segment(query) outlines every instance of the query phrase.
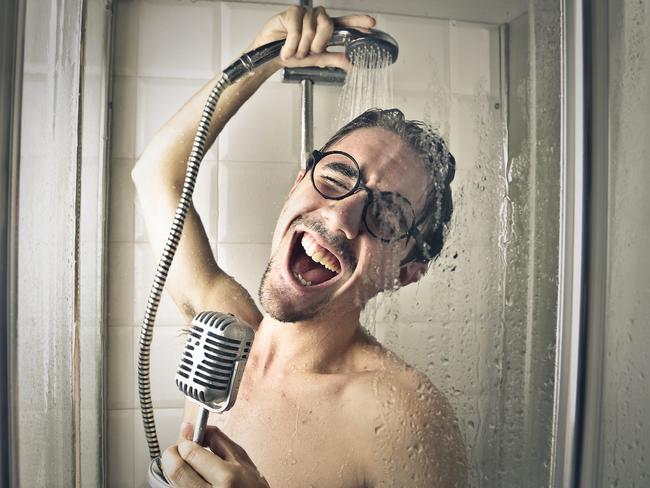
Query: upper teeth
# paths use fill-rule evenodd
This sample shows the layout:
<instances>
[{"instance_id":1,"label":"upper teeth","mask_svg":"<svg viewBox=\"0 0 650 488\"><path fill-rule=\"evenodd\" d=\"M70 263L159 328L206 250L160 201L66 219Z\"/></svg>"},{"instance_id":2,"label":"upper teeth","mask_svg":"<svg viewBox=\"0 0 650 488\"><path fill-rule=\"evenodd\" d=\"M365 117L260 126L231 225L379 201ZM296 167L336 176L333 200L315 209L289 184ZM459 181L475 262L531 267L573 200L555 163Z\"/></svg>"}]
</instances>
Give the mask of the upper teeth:
<instances>
[{"instance_id":1,"label":"upper teeth","mask_svg":"<svg viewBox=\"0 0 650 488\"><path fill-rule=\"evenodd\" d=\"M307 255L314 261L322 265L327 269L338 274L340 269L336 259L330 252L318 245L311 235L305 233L302 238L301 243Z\"/></svg>"}]
</instances>

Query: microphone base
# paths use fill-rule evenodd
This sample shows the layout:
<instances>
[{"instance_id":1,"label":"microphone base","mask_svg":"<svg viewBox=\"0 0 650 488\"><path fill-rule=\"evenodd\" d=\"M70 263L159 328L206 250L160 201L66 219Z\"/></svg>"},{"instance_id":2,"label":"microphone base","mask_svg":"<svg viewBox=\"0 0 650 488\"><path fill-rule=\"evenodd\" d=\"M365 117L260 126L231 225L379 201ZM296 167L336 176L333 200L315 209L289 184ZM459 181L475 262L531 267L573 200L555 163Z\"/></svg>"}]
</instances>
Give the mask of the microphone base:
<instances>
[{"instance_id":1,"label":"microphone base","mask_svg":"<svg viewBox=\"0 0 650 488\"><path fill-rule=\"evenodd\" d=\"M173 488L167 481L160 467L160 458L158 457L153 459L152 458L147 474L147 482L151 488Z\"/></svg>"}]
</instances>

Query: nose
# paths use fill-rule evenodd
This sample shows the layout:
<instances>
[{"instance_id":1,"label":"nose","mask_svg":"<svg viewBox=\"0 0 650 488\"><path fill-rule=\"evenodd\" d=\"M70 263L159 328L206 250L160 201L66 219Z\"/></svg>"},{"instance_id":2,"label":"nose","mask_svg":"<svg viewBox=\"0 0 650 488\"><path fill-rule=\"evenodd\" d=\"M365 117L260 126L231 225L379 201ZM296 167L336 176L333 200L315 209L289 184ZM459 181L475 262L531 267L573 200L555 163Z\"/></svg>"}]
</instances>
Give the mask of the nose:
<instances>
[{"instance_id":1,"label":"nose","mask_svg":"<svg viewBox=\"0 0 650 488\"><path fill-rule=\"evenodd\" d=\"M329 200L327 205L323 210L323 214L328 224L335 233L340 231L345 235L348 240L354 239L360 232L362 225L362 216L368 194L364 191L360 191L341 200Z\"/></svg>"}]
</instances>

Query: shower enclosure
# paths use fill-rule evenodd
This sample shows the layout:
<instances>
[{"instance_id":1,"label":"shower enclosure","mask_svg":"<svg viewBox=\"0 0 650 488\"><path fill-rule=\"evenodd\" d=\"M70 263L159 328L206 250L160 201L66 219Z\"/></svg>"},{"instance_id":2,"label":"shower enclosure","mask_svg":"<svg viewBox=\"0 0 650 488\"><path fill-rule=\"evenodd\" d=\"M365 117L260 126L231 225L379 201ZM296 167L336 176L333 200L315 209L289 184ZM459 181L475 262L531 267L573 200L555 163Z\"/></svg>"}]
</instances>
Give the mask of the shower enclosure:
<instances>
[{"instance_id":1,"label":"shower enclosure","mask_svg":"<svg viewBox=\"0 0 650 488\"><path fill-rule=\"evenodd\" d=\"M468 453L471 487L645 485L650 474L644 462L650 436L643 406L650 404L643 349L648 343L648 258L641 250L650 243L645 217L650 206L643 184L647 175L650 77L650 6L647 2L468 0L452 2L372 3L379 27L400 42L399 60L393 68L395 104L409 117L432 123L448 141L457 162L454 221L442 256L419 283L377 298L364 310L363 325L388 347L425 374L446 394L456 412ZM0 484L10 486L143 486L148 459L135 392L137 339L154 263L134 199L129 170L154 131L205 81L240 54L264 20L284 7L250 2L155 0L80 0L56 2L9 0L2 5L2 63L10 68L0 84L2 161L1 311L7 318L0 340L0 438ZM220 264L255 296L278 210L299 166L300 88L274 77L237 113L201 166L195 201ZM156 325L152 355L153 402L162 447L175 440L183 401L172 380L183 338L177 333L184 322L169 299L164 297ZM314 137L317 148L334 131L340 87L314 86ZM358 8L338 0L326 5L336 16Z\"/></svg>"}]
</instances>

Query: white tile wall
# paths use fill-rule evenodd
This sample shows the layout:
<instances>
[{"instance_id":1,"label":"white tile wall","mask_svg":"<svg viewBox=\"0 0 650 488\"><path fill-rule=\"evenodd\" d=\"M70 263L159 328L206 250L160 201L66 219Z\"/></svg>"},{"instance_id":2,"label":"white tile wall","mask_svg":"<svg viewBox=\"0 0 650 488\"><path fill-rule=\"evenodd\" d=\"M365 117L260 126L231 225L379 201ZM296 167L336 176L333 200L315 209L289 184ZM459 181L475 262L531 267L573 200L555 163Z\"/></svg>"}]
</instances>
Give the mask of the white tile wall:
<instances>
[{"instance_id":1,"label":"white tile wall","mask_svg":"<svg viewBox=\"0 0 650 488\"><path fill-rule=\"evenodd\" d=\"M493 26L381 14L378 27L394 35L403 47L395 73L395 102L410 117L429 121L448 137L459 167L454 188L457 226L444 253L425 278L390 297L370 303L363 317L378 338L424 371L450 395L470 434L479 406L466 398L479 387L476 377L477 356L486 343L478 335L490 336L489 323L480 328L475 323L493 317L494 275L495 210L483 189L498 176L498 166L486 172L485 164L493 154L483 146L495 136L484 128L495 123L495 115L481 114L499 93L497 36ZM216 70L234 60L249 43L260 24L282 7L242 3L137 0L118 2L113 110L109 276L108 389L109 415L109 487L143 486L148 459L137 403L135 366L140 324L155 265L130 178L131 166L155 132ZM267 263L274 223L298 169L300 142L300 87L280 84L277 74L257 92L232 120L202 166L194 200L222 269L236 278L256 300L260 279ZM159 311L152 352L152 389L160 445L167 446L177 438L183 399L172 384L178 356L183 344L183 318L169 297L164 295ZM340 88L318 86L315 91L315 145L320 147L333 132Z\"/></svg>"},{"instance_id":2,"label":"white tile wall","mask_svg":"<svg viewBox=\"0 0 650 488\"><path fill-rule=\"evenodd\" d=\"M450 75L452 91L458 94L475 95L479 87L494 96L499 96L499 84L500 70L498 61L499 55L498 27L472 23L452 22L450 29Z\"/></svg>"},{"instance_id":3,"label":"white tile wall","mask_svg":"<svg viewBox=\"0 0 650 488\"><path fill-rule=\"evenodd\" d=\"M481 123L479 115L474 107L474 101L472 97L466 96L453 96L451 101L450 114L450 126L451 132L449 142L450 149L454 155L458 169L466 169L475 168L479 158L479 131Z\"/></svg>"},{"instance_id":4,"label":"white tile wall","mask_svg":"<svg viewBox=\"0 0 650 488\"><path fill-rule=\"evenodd\" d=\"M258 298L258 292L260 281L268 263L271 250L270 243L259 244L225 243L218 244L218 252L217 256L219 264L227 273L235 278L249 293L259 305Z\"/></svg>"},{"instance_id":5,"label":"white tile wall","mask_svg":"<svg viewBox=\"0 0 650 488\"><path fill-rule=\"evenodd\" d=\"M133 409L109 409L108 416L108 431L109 435L108 450L108 486L111 488L130 488L134 486L134 473L135 469L134 460L134 419L139 417L139 412ZM143 469L142 465L137 469Z\"/></svg>"},{"instance_id":6,"label":"white tile wall","mask_svg":"<svg viewBox=\"0 0 650 488\"><path fill-rule=\"evenodd\" d=\"M299 168L296 163L257 163L225 161L220 164L219 198L219 207L221 211L219 223L219 242L230 243L263 243L271 241L276 222L287 195L296 178Z\"/></svg>"},{"instance_id":7,"label":"white tile wall","mask_svg":"<svg viewBox=\"0 0 650 488\"><path fill-rule=\"evenodd\" d=\"M155 329L151 350L151 389L153 405L157 408L164 409L174 408L181 409L184 403L184 396L176 386L174 380L178 364L185 342L186 337L181 327L159 327ZM138 346L140 335L140 328L131 328L132 339L134 346L133 357L133 364L137 365ZM137 381L135 381L131 392L136 401L130 408L138 408L137 399Z\"/></svg>"},{"instance_id":8,"label":"white tile wall","mask_svg":"<svg viewBox=\"0 0 650 488\"><path fill-rule=\"evenodd\" d=\"M211 79L220 63L218 38L219 26L219 9L211 2L146 1L142 3L139 19L138 38L138 75L152 77L203 79ZM191 26L191 28L179 30L179 26Z\"/></svg>"},{"instance_id":9,"label":"white tile wall","mask_svg":"<svg viewBox=\"0 0 650 488\"><path fill-rule=\"evenodd\" d=\"M396 90L394 98L396 107L400 108L408 119L422 120L437 128L444 137L449 133L448 123L449 119L449 97L447 89L444 85L439 85L434 89L432 84L428 91L418 91L403 89Z\"/></svg>"},{"instance_id":10,"label":"white tile wall","mask_svg":"<svg viewBox=\"0 0 650 488\"><path fill-rule=\"evenodd\" d=\"M221 134L219 143L221 159L229 161L286 162L299 160L300 146L300 86L293 84L283 84L270 82L261 87L230 121Z\"/></svg>"},{"instance_id":11,"label":"white tile wall","mask_svg":"<svg viewBox=\"0 0 650 488\"><path fill-rule=\"evenodd\" d=\"M397 40L401 47L393 71L395 89L425 91L433 78L436 74L443 85L449 86L449 23L445 21L438 21L430 19L413 17L390 15L377 15L377 27L389 33Z\"/></svg>"},{"instance_id":12,"label":"white tile wall","mask_svg":"<svg viewBox=\"0 0 650 488\"><path fill-rule=\"evenodd\" d=\"M324 86L315 85L314 88L314 126L313 130L314 142L314 147L319 148L323 146L336 131L335 121L338 114L339 107L338 107L340 87Z\"/></svg>"},{"instance_id":13,"label":"white tile wall","mask_svg":"<svg viewBox=\"0 0 650 488\"><path fill-rule=\"evenodd\" d=\"M140 155L144 149L146 144L166 120L167 121L208 79L153 78L149 77L138 77L137 84L137 105L135 134L136 138L135 147L136 156Z\"/></svg>"}]
</instances>

